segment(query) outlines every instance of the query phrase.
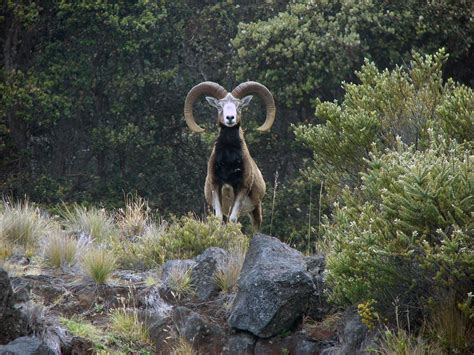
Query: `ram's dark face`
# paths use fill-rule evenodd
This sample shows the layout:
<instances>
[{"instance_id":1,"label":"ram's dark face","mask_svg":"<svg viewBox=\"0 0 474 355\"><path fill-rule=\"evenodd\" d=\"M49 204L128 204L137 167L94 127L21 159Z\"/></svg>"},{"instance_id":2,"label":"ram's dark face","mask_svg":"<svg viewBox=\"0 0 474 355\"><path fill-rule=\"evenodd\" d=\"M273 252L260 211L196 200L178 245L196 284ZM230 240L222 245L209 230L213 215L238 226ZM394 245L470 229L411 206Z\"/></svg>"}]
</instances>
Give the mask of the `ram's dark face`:
<instances>
[{"instance_id":1,"label":"ram's dark face","mask_svg":"<svg viewBox=\"0 0 474 355\"><path fill-rule=\"evenodd\" d=\"M219 100L213 97L206 97L206 99L211 106L217 108L218 112L218 120L220 124L229 127L233 127L239 124L241 119L241 112L244 107L248 106L253 96L246 96L242 99L238 99L233 96L229 93L227 96Z\"/></svg>"}]
</instances>

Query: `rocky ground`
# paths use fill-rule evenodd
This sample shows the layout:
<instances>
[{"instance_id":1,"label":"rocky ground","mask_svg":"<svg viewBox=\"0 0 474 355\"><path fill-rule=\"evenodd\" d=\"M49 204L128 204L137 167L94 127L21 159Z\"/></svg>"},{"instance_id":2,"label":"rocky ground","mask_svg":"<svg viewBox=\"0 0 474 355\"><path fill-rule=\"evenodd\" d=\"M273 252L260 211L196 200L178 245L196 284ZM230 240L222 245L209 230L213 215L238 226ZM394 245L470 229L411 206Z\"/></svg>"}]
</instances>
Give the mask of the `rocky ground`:
<instances>
[{"instance_id":1,"label":"rocky ground","mask_svg":"<svg viewBox=\"0 0 474 355\"><path fill-rule=\"evenodd\" d=\"M119 307L134 309L149 329L150 344L144 352L169 354L174 352L178 339L185 339L198 354L343 354L364 353L372 337L357 315L350 310L341 313L329 307L324 297L324 257L320 255L306 257L275 238L258 234L251 241L240 276L237 292L223 293L216 285L214 273L230 256L221 248L210 248L192 260L174 260L166 262L159 272L116 271L112 280L105 285L89 284L73 270L59 272L33 266L26 257L16 259L16 270L11 277L0 268L0 345L0 354L47 354L51 353L84 354L96 352L98 347L89 339L72 334L60 319L81 319L100 327L106 324L110 310ZM177 295L169 286L170 271L177 267L191 268L192 295ZM127 352L118 343L109 345L107 352Z\"/></svg>"}]
</instances>

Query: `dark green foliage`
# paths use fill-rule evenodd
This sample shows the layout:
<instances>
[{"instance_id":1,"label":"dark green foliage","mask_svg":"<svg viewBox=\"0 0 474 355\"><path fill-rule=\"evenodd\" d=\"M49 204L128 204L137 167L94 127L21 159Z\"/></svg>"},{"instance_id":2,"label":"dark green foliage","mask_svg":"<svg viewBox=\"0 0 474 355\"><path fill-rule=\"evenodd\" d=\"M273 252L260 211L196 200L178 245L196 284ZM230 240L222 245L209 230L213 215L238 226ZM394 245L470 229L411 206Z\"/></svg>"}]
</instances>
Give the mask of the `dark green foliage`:
<instances>
[{"instance_id":1,"label":"dark green foliage","mask_svg":"<svg viewBox=\"0 0 474 355\"><path fill-rule=\"evenodd\" d=\"M449 80L443 83L441 72L446 56L441 50L435 56L414 54L410 69L398 67L391 71L379 71L374 64L367 62L358 74L361 84L345 84L346 94L342 104L323 102L318 103L317 113L327 121L319 126L300 126L295 129L297 137L313 150L315 164L307 169L306 176L314 182L323 181L330 200L334 202L331 215L325 216L318 245L328 251L328 285L332 300L341 305L372 305L378 312L381 322L392 317L395 305L410 312L412 322L421 322L420 312L430 310L433 304L442 304L447 296L454 297L454 305L467 302L468 292L474 288L474 245L473 238L474 174L472 158L474 95L472 89Z\"/></svg>"},{"instance_id":2,"label":"dark green foliage","mask_svg":"<svg viewBox=\"0 0 474 355\"><path fill-rule=\"evenodd\" d=\"M299 176L299 170L311 156L311 149L296 143L291 124L327 121L325 103L318 106L317 121L313 121L314 101L341 99L341 81L359 80L354 73L367 57L378 69L408 63L412 49L432 52L444 46L450 54L444 74L468 84L472 81L472 58L473 26L468 1L416 1L287 1L273 0L251 4L247 1L162 1L109 2L90 1L4 1L0 19L0 93L0 192L18 197L26 195L41 203L76 202L114 207L122 205L125 193L134 192L148 199L162 213L207 212L202 192L207 159L216 130L214 111L200 103L196 105L196 117L209 131L203 137L189 134L182 116L183 98L193 85L204 80L215 80L230 89L242 80L258 80L269 87L276 97L278 116L270 134L260 134L254 131L265 115L256 98L244 118L247 139L252 154L261 168L271 194L275 173L280 173L272 220L273 196L266 195L264 229L302 246L307 244L307 231L316 233L319 213L319 178L310 174ZM464 117L469 114L469 88L455 86L457 94L436 105L436 114L443 118L444 131L464 140L472 126ZM352 138L364 145L354 150L354 145L339 146L346 157L334 163L347 165L344 174L335 171L332 180L350 184L357 183L360 158L367 158L366 146L377 128L368 124L362 112ZM410 125L404 133L417 135ZM356 134L361 127L367 130L360 137ZM345 159L355 155L355 160Z\"/></svg>"},{"instance_id":3,"label":"dark green foliage","mask_svg":"<svg viewBox=\"0 0 474 355\"><path fill-rule=\"evenodd\" d=\"M194 84L207 78L222 82L233 75L233 70L224 64L230 60L229 41L236 33L239 20L259 18L275 11L273 6L257 5L237 7L230 3L211 5L178 1L116 3L67 1L61 2L18 4L7 2L3 5L5 16L0 18L2 51L0 115L1 190L18 197L26 194L43 203L54 203L60 200L90 202L116 206L122 204L124 194L134 191L148 199L163 212L183 212L191 210L203 213L204 200L202 190L210 144L188 134L182 115L184 96ZM209 117L207 126L215 129L214 111L205 110ZM218 32L214 25L217 18Z\"/></svg>"},{"instance_id":4,"label":"dark green foliage","mask_svg":"<svg viewBox=\"0 0 474 355\"><path fill-rule=\"evenodd\" d=\"M357 75L361 84L344 84L346 92L342 105L335 102L317 102L316 114L326 124L316 125L302 125L295 128L296 137L313 150L313 164L306 170L305 175L316 182L323 181L333 201L344 186L355 187L360 181L360 172L366 169L370 152L374 149L382 151L387 148L395 148L399 136L404 143L414 145L419 150L427 146L428 129L433 129L435 133L464 142L470 146L474 137L472 114L474 107L474 95L472 89L454 83L451 79L443 83L442 74L442 66L447 57L442 49L437 54L425 56L414 54L410 70L398 67L391 71L381 71L372 63L367 61Z\"/></svg>"},{"instance_id":5,"label":"dark green foliage","mask_svg":"<svg viewBox=\"0 0 474 355\"><path fill-rule=\"evenodd\" d=\"M330 242L333 249L328 260L329 273L328 278L333 299L341 303L357 304L372 299L376 300L377 307L387 314L392 311L393 302L398 299L403 307L416 310L431 297L437 299L440 290L451 289L455 291L459 300L464 300L472 286L474 267L472 233L474 225L472 221L474 188L474 176L471 159L461 146L454 142L448 143L443 139L439 142L433 137L432 146L426 150L415 152L413 147L409 148L400 143L398 148L383 154L372 156L367 173L363 174L363 182L356 191L345 190L341 204L335 207L331 220L326 219L324 226L324 235Z\"/></svg>"},{"instance_id":6,"label":"dark green foliage","mask_svg":"<svg viewBox=\"0 0 474 355\"><path fill-rule=\"evenodd\" d=\"M255 78L275 89L279 103L290 108L301 106L308 110L314 98L332 99L341 95L340 81L354 79L353 72L359 68L365 58L374 61L378 67L391 68L409 59L411 50L415 49L432 52L443 46L453 55L448 67L450 76L468 83L472 80L472 66L468 64L472 58L470 50L474 35L470 5L465 1L429 2L416 0L402 1L369 1L357 2L347 0L327 1L304 0L291 3L286 10L271 19L240 25L240 31L232 43L237 49L240 78Z\"/></svg>"}]
</instances>

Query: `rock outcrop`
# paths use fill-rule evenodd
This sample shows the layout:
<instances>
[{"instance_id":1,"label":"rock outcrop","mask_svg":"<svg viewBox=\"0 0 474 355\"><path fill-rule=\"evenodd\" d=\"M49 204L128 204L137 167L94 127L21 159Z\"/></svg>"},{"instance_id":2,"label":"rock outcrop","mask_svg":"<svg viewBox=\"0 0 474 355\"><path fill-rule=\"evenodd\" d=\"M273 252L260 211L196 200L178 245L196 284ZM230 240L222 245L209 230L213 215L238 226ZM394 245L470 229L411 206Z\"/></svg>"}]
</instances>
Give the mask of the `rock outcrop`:
<instances>
[{"instance_id":1,"label":"rock outcrop","mask_svg":"<svg viewBox=\"0 0 474 355\"><path fill-rule=\"evenodd\" d=\"M26 320L20 310L15 307L16 302L8 274L4 269L0 268L0 340L0 344L5 344L14 339L26 333Z\"/></svg>"},{"instance_id":2,"label":"rock outcrop","mask_svg":"<svg viewBox=\"0 0 474 355\"><path fill-rule=\"evenodd\" d=\"M315 287L312 277L308 271L302 254L273 237L257 234L251 241L244 263L239 281L239 290L236 296L228 322L231 327L249 332L261 338L268 338L290 330L297 320L301 319L307 308L308 302L315 292Z\"/></svg>"},{"instance_id":3,"label":"rock outcrop","mask_svg":"<svg viewBox=\"0 0 474 355\"><path fill-rule=\"evenodd\" d=\"M201 315L185 307L181 306L175 309L173 315L173 322L177 327L182 336L193 345L193 347L203 354L218 354L222 353L225 342L225 332L221 327L213 323Z\"/></svg>"},{"instance_id":4,"label":"rock outcrop","mask_svg":"<svg viewBox=\"0 0 474 355\"><path fill-rule=\"evenodd\" d=\"M24 336L16 339L3 346L0 346L0 355L50 355L54 355L55 353L52 349L47 346L41 339L34 337Z\"/></svg>"},{"instance_id":5,"label":"rock outcrop","mask_svg":"<svg viewBox=\"0 0 474 355\"><path fill-rule=\"evenodd\" d=\"M195 264L192 271L191 277L195 292L197 298L202 301L208 300L218 294L219 290L218 286L216 284L214 277L215 272L225 265L229 258L228 253L223 249L215 247L212 247L207 249L201 254L195 258Z\"/></svg>"}]
</instances>

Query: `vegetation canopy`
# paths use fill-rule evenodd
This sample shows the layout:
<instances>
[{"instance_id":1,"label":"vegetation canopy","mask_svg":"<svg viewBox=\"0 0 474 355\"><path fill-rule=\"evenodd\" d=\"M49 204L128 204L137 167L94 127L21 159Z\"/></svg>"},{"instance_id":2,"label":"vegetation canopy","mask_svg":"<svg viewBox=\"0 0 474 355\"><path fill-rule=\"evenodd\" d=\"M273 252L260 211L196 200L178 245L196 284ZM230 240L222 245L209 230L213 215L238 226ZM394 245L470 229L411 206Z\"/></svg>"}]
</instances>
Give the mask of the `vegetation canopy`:
<instances>
[{"instance_id":1,"label":"vegetation canopy","mask_svg":"<svg viewBox=\"0 0 474 355\"><path fill-rule=\"evenodd\" d=\"M205 133L196 136L187 129L182 109L187 92L199 82L214 81L229 89L248 80L262 82L274 95L278 115L269 133L257 132L265 119L264 102L255 95L244 117L245 141L266 182L261 232L274 235L307 254L325 253L327 269L324 275L327 294L335 309L355 308L368 328L381 330L377 345L381 353L470 353L474 351L474 224L473 162L474 134L474 21L471 1L456 0L436 1L270 0L253 3L241 0L215 1L45 1L3 1L0 17L0 190L0 263L7 266L13 259L51 269L57 274L73 272L96 284L97 289L113 284L119 269L151 270L172 259L192 259L211 246L225 248L232 257L212 276L225 298L235 292L251 232L248 222L223 224L207 209L203 190L208 159L218 132L214 111L198 99L192 113ZM84 319L65 317L62 321L72 334L87 334L96 349L99 342L122 344L131 350L148 345L148 331L135 313L124 306L108 315L112 338ZM175 293L185 299L193 296L190 271L175 271ZM192 345L182 337L175 351L193 353Z\"/></svg>"}]
</instances>

